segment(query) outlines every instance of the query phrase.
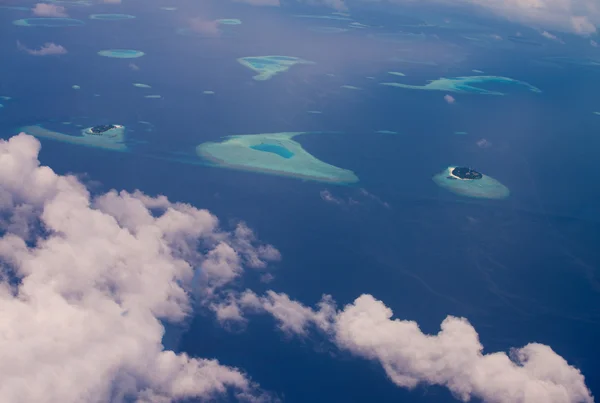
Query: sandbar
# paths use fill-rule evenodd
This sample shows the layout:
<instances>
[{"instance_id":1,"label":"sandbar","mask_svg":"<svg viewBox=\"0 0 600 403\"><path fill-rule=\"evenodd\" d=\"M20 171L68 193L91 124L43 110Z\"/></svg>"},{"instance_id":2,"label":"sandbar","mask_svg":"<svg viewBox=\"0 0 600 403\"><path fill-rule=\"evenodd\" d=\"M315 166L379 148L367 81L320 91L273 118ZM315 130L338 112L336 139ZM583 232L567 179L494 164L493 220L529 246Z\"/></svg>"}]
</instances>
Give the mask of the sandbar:
<instances>
[{"instance_id":1,"label":"sandbar","mask_svg":"<svg viewBox=\"0 0 600 403\"><path fill-rule=\"evenodd\" d=\"M399 83L379 83L382 85L409 89L441 91L460 93L468 93L490 95L505 95L504 93L496 91L492 91L473 86L470 84L487 83L499 83L523 86L532 92L541 93L541 90L526 82L505 77L493 76L465 76L467 77L443 78L433 80L426 84L421 86L417 85L411 85Z\"/></svg>"},{"instance_id":2,"label":"sandbar","mask_svg":"<svg viewBox=\"0 0 600 403\"><path fill-rule=\"evenodd\" d=\"M474 180L468 179L462 179L452 173L456 166L451 166L433 177L433 181L439 186L453 193L464 196L476 198L495 199L502 199L507 198L510 194L509 189L497 180L489 176L482 174L481 179Z\"/></svg>"},{"instance_id":3,"label":"sandbar","mask_svg":"<svg viewBox=\"0 0 600 403\"><path fill-rule=\"evenodd\" d=\"M133 83L133 87L134 86L138 88L148 88L146 89L152 88L151 86L146 84L140 83Z\"/></svg>"},{"instance_id":4,"label":"sandbar","mask_svg":"<svg viewBox=\"0 0 600 403\"><path fill-rule=\"evenodd\" d=\"M403 77L407 75L401 72L391 71L389 71L388 74L397 76L401 76Z\"/></svg>"},{"instance_id":5,"label":"sandbar","mask_svg":"<svg viewBox=\"0 0 600 403\"><path fill-rule=\"evenodd\" d=\"M358 177L351 171L331 165L319 160L309 153L297 142L293 138L307 132L285 132L283 133L271 133L229 136L221 142L209 142L201 144L196 148L197 155L218 167L257 172L276 175L293 177L301 179L340 184L346 184L358 182Z\"/></svg>"},{"instance_id":6,"label":"sandbar","mask_svg":"<svg viewBox=\"0 0 600 403\"><path fill-rule=\"evenodd\" d=\"M44 127L38 124L38 125L25 126L20 129L21 131L39 138L49 139L68 143L72 144L105 149L116 151L127 151L127 147L125 143L125 127L120 125L115 125L115 128L107 131L99 135L91 133L91 128L86 128L80 131L79 135L71 135L51 130Z\"/></svg>"},{"instance_id":7,"label":"sandbar","mask_svg":"<svg viewBox=\"0 0 600 403\"><path fill-rule=\"evenodd\" d=\"M80 90L78 89L82 88L78 85L72 85L72 89L76 90Z\"/></svg>"},{"instance_id":8,"label":"sandbar","mask_svg":"<svg viewBox=\"0 0 600 403\"><path fill-rule=\"evenodd\" d=\"M110 49L106 50L98 51L98 55L105 57L114 58L127 58L125 59L134 58L138 58L143 56L146 54L143 52L138 50L126 49Z\"/></svg>"},{"instance_id":9,"label":"sandbar","mask_svg":"<svg viewBox=\"0 0 600 403\"><path fill-rule=\"evenodd\" d=\"M258 56L244 57L237 59L239 63L258 73L257 75L253 76L253 79L259 81L265 81L282 72L286 71L291 67L297 64L314 64L314 62L307 61L296 57L274 55L276 56Z\"/></svg>"},{"instance_id":10,"label":"sandbar","mask_svg":"<svg viewBox=\"0 0 600 403\"><path fill-rule=\"evenodd\" d=\"M355 86L349 85L342 85L341 88L353 90L361 90L361 88Z\"/></svg>"},{"instance_id":11,"label":"sandbar","mask_svg":"<svg viewBox=\"0 0 600 403\"><path fill-rule=\"evenodd\" d=\"M206 90L202 92L204 93L202 94L209 95L214 95L215 93L214 91Z\"/></svg>"},{"instance_id":12,"label":"sandbar","mask_svg":"<svg viewBox=\"0 0 600 403\"><path fill-rule=\"evenodd\" d=\"M146 95L145 98L152 99L159 99L163 97L160 95L156 95L156 94L154 95Z\"/></svg>"}]
</instances>

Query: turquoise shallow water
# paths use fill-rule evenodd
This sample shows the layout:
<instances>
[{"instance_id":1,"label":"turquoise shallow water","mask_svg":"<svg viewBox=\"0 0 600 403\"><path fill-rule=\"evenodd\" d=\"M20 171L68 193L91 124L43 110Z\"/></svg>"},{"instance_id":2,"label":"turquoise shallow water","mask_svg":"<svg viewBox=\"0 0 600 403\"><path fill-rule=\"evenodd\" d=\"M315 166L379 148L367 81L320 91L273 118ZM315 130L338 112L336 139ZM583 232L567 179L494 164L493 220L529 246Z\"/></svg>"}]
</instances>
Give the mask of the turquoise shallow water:
<instances>
[{"instance_id":1,"label":"turquoise shallow water","mask_svg":"<svg viewBox=\"0 0 600 403\"><path fill-rule=\"evenodd\" d=\"M262 144L250 146L249 148L260 151L266 152L273 153L282 157L288 159L294 156L294 153L282 146L271 144L260 143Z\"/></svg>"},{"instance_id":2,"label":"turquoise shallow water","mask_svg":"<svg viewBox=\"0 0 600 403\"><path fill-rule=\"evenodd\" d=\"M98 51L98 55L106 57L115 58L137 58L145 55L145 53L141 51L129 49L110 49L106 50Z\"/></svg>"}]
</instances>

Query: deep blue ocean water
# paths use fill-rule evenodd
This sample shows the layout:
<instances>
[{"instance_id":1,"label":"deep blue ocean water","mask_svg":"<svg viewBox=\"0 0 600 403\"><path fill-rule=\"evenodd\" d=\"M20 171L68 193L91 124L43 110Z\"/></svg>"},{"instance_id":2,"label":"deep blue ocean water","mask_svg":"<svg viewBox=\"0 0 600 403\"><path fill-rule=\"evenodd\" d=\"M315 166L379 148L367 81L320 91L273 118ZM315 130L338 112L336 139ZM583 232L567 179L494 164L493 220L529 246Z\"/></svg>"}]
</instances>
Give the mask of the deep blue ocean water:
<instances>
[{"instance_id":1,"label":"deep blue ocean water","mask_svg":"<svg viewBox=\"0 0 600 403\"><path fill-rule=\"evenodd\" d=\"M343 36L310 32L306 26L339 24L291 19L277 10L217 6L205 11L215 18L242 18L244 33L210 40L177 35L176 28L184 26L186 11L195 11L193 2L182 2L177 13L158 10L158 2L123 3L119 11L139 17L128 21L88 21L87 14L113 11L110 6L72 8L71 17L86 20L86 27L52 28L14 27L10 21L28 16L20 11L0 10L0 41L4 62L0 63L0 95L12 96L0 113L1 138L14 136L20 126L52 120L121 123L133 128L131 153L118 153L42 140L41 161L61 173L78 173L97 192L112 188L144 191L212 210L227 228L242 220L281 251L283 260L276 265L275 280L266 286L251 274L243 284L256 290L275 289L307 304L315 304L323 293L332 294L341 306L368 292L393 309L397 318L416 320L425 332L438 332L440 323L448 314L468 317L479 333L486 352L503 351L535 341L549 345L572 364L581 369L592 392L600 395L600 293L598 238L600 234L600 174L596 158L600 143L600 118L591 112L599 109L600 70L570 65L551 66L537 63L544 55L563 55L566 51L545 43L543 47L517 43L511 52L474 48L448 49L437 44L412 48L410 54L437 61L435 66L391 62L387 56L405 54L392 45L366 39L362 31ZM172 339L175 349L243 368L261 386L290 402L454 402L446 389L422 386L411 392L393 386L378 365L340 354L317 335L303 341L283 336L268 317L252 317L245 332L229 332L219 327L210 316L199 312L187 329ZM295 137L309 153L327 163L354 171L361 180L356 186L338 186L192 164L195 145L225 136L284 131L336 131ZM448 106L441 92L414 91L378 86L377 82L402 80L386 71L406 72L405 82L421 85L430 79L474 74L471 70L520 79L542 89L541 95L515 87L488 88L508 92L503 98L454 93L457 103ZM439 189L430 177L452 164L471 165L501 181L511 190L511 198L499 201L468 199ZM298 65L266 82L252 81L254 73L234 61L237 57L282 54L315 61L317 65ZM60 57L33 57L16 49L16 40L33 47L48 42L62 43L70 52ZM121 60L98 57L96 51L110 48L138 49L147 53L143 58ZM412 20L373 10L364 12L364 23ZM324 202L319 195L325 189L346 203L339 205ZM152 89L133 88L132 82L151 84ZM343 90L342 85L360 86L361 91ZM399 134L376 134L377 130L392 130ZM160 94L163 99L145 99L149 94ZM151 122L151 132L137 121ZM435 33L456 36L455 30ZM485 138L487 147L476 144Z\"/></svg>"}]
</instances>

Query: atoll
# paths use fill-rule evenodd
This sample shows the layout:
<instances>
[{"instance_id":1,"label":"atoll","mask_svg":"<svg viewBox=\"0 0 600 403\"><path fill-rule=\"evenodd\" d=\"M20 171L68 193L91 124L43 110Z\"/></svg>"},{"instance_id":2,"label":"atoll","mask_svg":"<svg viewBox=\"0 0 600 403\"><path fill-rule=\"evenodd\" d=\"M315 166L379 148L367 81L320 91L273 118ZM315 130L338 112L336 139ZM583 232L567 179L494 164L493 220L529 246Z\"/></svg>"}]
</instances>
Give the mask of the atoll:
<instances>
[{"instance_id":1,"label":"atoll","mask_svg":"<svg viewBox=\"0 0 600 403\"><path fill-rule=\"evenodd\" d=\"M135 19L136 17L132 15L126 14L92 14L88 17L91 19L98 20L106 20L115 21L122 20Z\"/></svg>"},{"instance_id":2,"label":"atoll","mask_svg":"<svg viewBox=\"0 0 600 403\"><path fill-rule=\"evenodd\" d=\"M82 21L77 19L67 18L29 18L25 19L21 19L13 21L13 24L17 26L34 27L60 27L81 26L86 24Z\"/></svg>"},{"instance_id":3,"label":"atoll","mask_svg":"<svg viewBox=\"0 0 600 403\"><path fill-rule=\"evenodd\" d=\"M121 125L108 125L96 126L83 129L76 135L72 135L59 132L48 129L39 124L37 125L25 126L19 130L39 138L48 139L74 144L111 150L116 151L126 151L127 147L125 143L125 127Z\"/></svg>"},{"instance_id":4,"label":"atoll","mask_svg":"<svg viewBox=\"0 0 600 403\"><path fill-rule=\"evenodd\" d=\"M124 49L110 49L108 50L103 50L98 52L98 55L105 57L114 58L123 58L127 59L132 58L138 58L143 56L146 54L143 52L138 50Z\"/></svg>"},{"instance_id":5,"label":"atoll","mask_svg":"<svg viewBox=\"0 0 600 403\"><path fill-rule=\"evenodd\" d=\"M382 85L410 89L424 90L441 91L460 93L467 93L491 95L505 95L504 93L496 91L492 91L473 86L470 84L485 83L498 83L518 85L522 86L535 93L540 93L541 90L526 82L505 77L493 76L469 76L465 77L445 78L430 81L428 84L422 86L397 83L379 83Z\"/></svg>"},{"instance_id":6,"label":"atoll","mask_svg":"<svg viewBox=\"0 0 600 403\"><path fill-rule=\"evenodd\" d=\"M253 79L259 81L267 80L279 73L286 71L291 67L297 64L315 64L312 62L295 57L285 56L253 56L251 57L245 57L237 59L239 63L249 68L258 73Z\"/></svg>"},{"instance_id":7,"label":"atoll","mask_svg":"<svg viewBox=\"0 0 600 403\"><path fill-rule=\"evenodd\" d=\"M439 186L456 194L475 198L498 199L503 199L508 197L510 193L509 189L497 180L489 176L485 175L466 167L451 166L433 177L433 181Z\"/></svg>"},{"instance_id":8,"label":"atoll","mask_svg":"<svg viewBox=\"0 0 600 403\"><path fill-rule=\"evenodd\" d=\"M319 160L304 150L300 144L292 139L295 137L306 133L304 132L286 132L284 133L274 133L230 136L221 142L209 142L199 145L196 149L197 154L206 161L220 167L293 177L301 179L342 184L356 183L358 179L352 171L344 169L331 165Z\"/></svg>"}]
</instances>

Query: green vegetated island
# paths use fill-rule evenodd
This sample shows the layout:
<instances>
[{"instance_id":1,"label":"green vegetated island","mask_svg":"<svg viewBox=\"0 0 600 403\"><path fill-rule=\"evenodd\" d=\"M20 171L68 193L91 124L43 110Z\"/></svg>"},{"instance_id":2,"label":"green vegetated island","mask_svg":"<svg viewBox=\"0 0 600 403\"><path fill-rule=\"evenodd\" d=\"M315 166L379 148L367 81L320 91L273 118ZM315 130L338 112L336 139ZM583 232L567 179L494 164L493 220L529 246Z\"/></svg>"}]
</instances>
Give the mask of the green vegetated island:
<instances>
[{"instance_id":1,"label":"green vegetated island","mask_svg":"<svg viewBox=\"0 0 600 403\"><path fill-rule=\"evenodd\" d=\"M125 143L125 126L113 124L107 125L100 125L86 128L81 130L79 135L71 135L48 129L39 124L37 125L25 126L20 129L21 131L39 138L54 140L67 143L117 151L127 151L127 147Z\"/></svg>"},{"instance_id":2,"label":"green vegetated island","mask_svg":"<svg viewBox=\"0 0 600 403\"><path fill-rule=\"evenodd\" d=\"M509 189L497 180L467 167L450 166L443 171L433 177L433 181L439 186L456 194L464 196L476 198L497 199L502 199L507 198L510 194Z\"/></svg>"},{"instance_id":3,"label":"green vegetated island","mask_svg":"<svg viewBox=\"0 0 600 403\"><path fill-rule=\"evenodd\" d=\"M282 72L286 71L293 66L299 64L314 64L314 62L308 61L297 57L285 56L276 56L259 56L243 57L236 60L243 65L258 73L252 79L259 81L265 81Z\"/></svg>"},{"instance_id":4,"label":"green vegetated island","mask_svg":"<svg viewBox=\"0 0 600 403\"><path fill-rule=\"evenodd\" d=\"M199 145L196 149L197 155L213 165L220 167L291 177L308 180L340 184L348 184L358 182L358 177L351 171L328 164L316 158L305 150L294 138L308 132L285 132L281 133L272 133L229 136L220 142L209 142Z\"/></svg>"},{"instance_id":5,"label":"green vegetated island","mask_svg":"<svg viewBox=\"0 0 600 403\"><path fill-rule=\"evenodd\" d=\"M467 77L443 78L432 80L424 85L412 85L393 82L379 83L382 85L408 89L451 92L460 93L468 93L490 95L506 95L501 92L488 90L474 86L474 84L496 83L516 85L524 87L532 92L541 93L540 89L526 82L510 78L497 76L465 76Z\"/></svg>"}]
</instances>

